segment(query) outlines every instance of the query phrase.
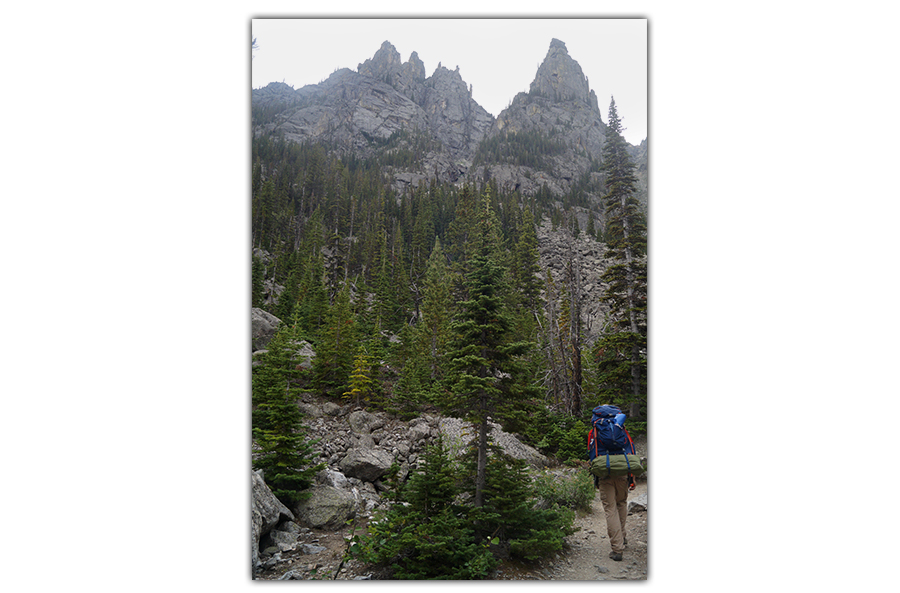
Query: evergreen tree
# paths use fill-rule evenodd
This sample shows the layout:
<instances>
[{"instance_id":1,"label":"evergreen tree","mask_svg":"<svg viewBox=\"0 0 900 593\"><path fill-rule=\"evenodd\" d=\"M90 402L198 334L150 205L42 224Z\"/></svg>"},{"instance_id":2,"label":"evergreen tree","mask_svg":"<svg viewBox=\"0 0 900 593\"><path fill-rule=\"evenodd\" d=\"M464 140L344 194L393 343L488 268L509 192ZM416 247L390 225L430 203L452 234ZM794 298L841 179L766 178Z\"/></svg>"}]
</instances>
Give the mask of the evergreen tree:
<instances>
[{"instance_id":1,"label":"evergreen tree","mask_svg":"<svg viewBox=\"0 0 900 593\"><path fill-rule=\"evenodd\" d=\"M454 465L439 440L427 448L422 466L411 476L405 487L392 495L398 501L374 521L369 523L369 534L360 538L349 550L364 562L379 564L389 568L392 579L443 579L466 580L486 578L498 563L487 546L477 537L466 507L454 503L458 491Z\"/></svg>"},{"instance_id":2,"label":"evergreen tree","mask_svg":"<svg viewBox=\"0 0 900 593\"><path fill-rule=\"evenodd\" d=\"M319 339L328 309L328 299L327 290L324 283L324 266L321 254L313 254L305 267L302 279L299 284L297 301L293 309L293 313L297 318L300 326L305 334L315 341Z\"/></svg>"},{"instance_id":3,"label":"evergreen tree","mask_svg":"<svg viewBox=\"0 0 900 593\"><path fill-rule=\"evenodd\" d=\"M336 296L334 304L329 311L321 339L313 365L314 386L325 395L337 397L344 393L353 367L353 359L356 346L355 320L350 300L349 285L345 285Z\"/></svg>"},{"instance_id":4,"label":"evergreen tree","mask_svg":"<svg viewBox=\"0 0 900 593\"><path fill-rule=\"evenodd\" d=\"M573 525L575 513L569 509L554 508L546 509L536 508L532 483L524 461L510 457L497 447L491 447L491 451L484 494L484 506L469 514L476 522L476 538L495 537L499 540L498 544L512 556L528 561L533 561L560 551L565 537L575 532Z\"/></svg>"},{"instance_id":5,"label":"evergreen tree","mask_svg":"<svg viewBox=\"0 0 900 593\"><path fill-rule=\"evenodd\" d=\"M469 299L461 304L461 311L453 325L456 335L455 347L452 352L453 392L448 402L448 407L474 424L478 433L476 447L477 461L474 502L476 507L483 506L488 452L488 422L491 417L515 416L517 400L523 395L509 370L514 364L513 358L527 351L530 344L510 341L510 316L504 305L503 271L495 259L496 244L490 239L496 237L497 220L490 208L490 198L487 194L483 199L478 218L478 241L471 260L467 283Z\"/></svg>"},{"instance_id":6,"label":"evergreen tree","mask_svg":"<svg viewBox=\"0 0 900 593\"><path fill-rule=\"evenodd\" d=\"M533 215L527 206L522 213L522 222L519 228L519 236L515 249L513 271L516 293L519 297L519 303L526 312L532 316L539 316L542 310L541 295L542 282L538 276L541 270L539 263L540 257Z\"/></svg>"},{"instance_id":7,"label":"evergreen tree","mask_svg":"<svg viewBox=\"0 0 900 593\"><path fill-rule=\"evenodd\" d=\"M264 479L276 497L289 506L303 499L305 495L304 491L312 485L314 474L324 466L313 464L313 450L301 423L302 413L297 405L296 368L290 354L290 345L293 341L294 331L285 323L268 345L268 351L261 358L261 364L254 367L252 386L253 409L252 416L253 435L257 446L253 462L254 468L263 470Z\"/></svg>"},{"instance_id":8,"label":"evergreen tree","mask_svg":"<svg viewBox=\"0 0 900 593\"><path fill-rule=\"evenodd\" d=\"M261 259L256 256L252 257L251 282L251 307L260 308L264 305L264 265Z\"/></svg>"},{"instance_id":9,"label":"evergreen tree","mask_svg":"<svg viewBox=\"0 0 900 593\"><path fill-rule=\"evenodd\" d=\"M451 313L453 309L450 292L450 273L440 239L436 239L435 244L427 263L421 318L417 326L417 342L420 351L424 353L427 361L428 377L431 381L441 381L449 337L449 326Z\"/></svg>"},{"instance_id":10,"label":"evergreen tree","mask_svg":"<svg viewBox=\"0 0 900 593\"><path fill-rule=\"evenodd\" d=\"M610 104L607 137L604 145L602 170L605 175L606 191L603 196L606 218L605 235L609 256L616 260L602 276L609 287L602 298L612 310L609 329L595 345L595 355L598 360L598 380L603 398L623 404L645 404L646 398L647 356L647 265L646 261L647 239L646 220L635 194L636 184L636 168L627 151L627 145L621 134L624 130L613 99Z\"/></svg>"},{"instance_id":11,"label":"evergreen tree","mask_svg":"<svg viewBox=\"0 0 900 593\"><path fill-rule=\"evenodd\" d=\"M373 385L371 359L363 348L354 356L353 369L349 377L349 390L343 393L343 397L347 399L354 400L357 406L368 403L373 390Z\"/></svg>"}]
</instances>

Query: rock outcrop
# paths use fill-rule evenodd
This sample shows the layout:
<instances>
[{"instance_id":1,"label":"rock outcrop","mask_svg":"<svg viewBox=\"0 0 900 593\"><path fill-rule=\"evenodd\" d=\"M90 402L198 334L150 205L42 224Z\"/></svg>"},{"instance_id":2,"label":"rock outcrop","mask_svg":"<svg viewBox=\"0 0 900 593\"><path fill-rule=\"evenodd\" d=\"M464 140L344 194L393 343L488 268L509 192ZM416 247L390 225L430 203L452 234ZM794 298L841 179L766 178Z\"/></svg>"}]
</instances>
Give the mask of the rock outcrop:
<instances>
[{"instance_id":1,"label":"rock outcrop","mask_svg":"<svg viewBox=\"0 0 900 593\"><path fill-rule=\"evenodd\" d=\"M613 262L606 257L606 246L587 234L582 232L576 239L569 231L562 229L554 229L551 223L546 221L537 227L536 232L539 246L540 266L544 270L538 274L541 280L546 282L546 273L550 272L558 286L562 282L568 282L577 289L581 306L581 330L586 344L592 344L595 340L607 319L609 307L600 300L607 286L602 279L602 275ZM578 223L586 228L588 212L581 211L585 218ZM574 278L567 278L569 265L572 264Z\"/></svg>"},{"instance_id":2,"label":"rock outcrop","mask_svg":"<svg viewBox=\"0 0 900 593\"><path fill-rule=\"evenodd\" d=\"M284 519L293 520L294 516L290 510L275 497L262 478L257 472L252 472L251 477L252 484L251 507L251 559L252 569L256 570L259 560L259 544L261 537L267 534Z\"/></svg>"},{"instance_id":3,"label":"rock outcrop","mask_svg":"<svg viewBox=\"0 0 900 593\"><path fill-rule=\"evenodd\" d=\"M251 308L251 329L252 351L263 350L272 339L281 323L279 318L259 308Z\"/></svg>"}]
</instances>

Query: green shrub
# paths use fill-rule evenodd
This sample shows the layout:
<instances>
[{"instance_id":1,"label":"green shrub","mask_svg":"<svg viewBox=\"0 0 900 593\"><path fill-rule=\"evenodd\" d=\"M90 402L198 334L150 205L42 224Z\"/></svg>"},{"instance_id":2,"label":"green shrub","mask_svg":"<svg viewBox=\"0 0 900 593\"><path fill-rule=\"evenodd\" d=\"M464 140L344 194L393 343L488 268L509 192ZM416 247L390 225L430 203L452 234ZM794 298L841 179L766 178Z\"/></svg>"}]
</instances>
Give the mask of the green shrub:
<instances>
[{"instance_id":1,"label":"green shrub","mask_svg":"<svg viewBox=\"0 0 900 593\"><path fill-rule=\"evenodd\" d=\"M563 462L567 462L573 459L585 459L587 450L586 439L590 426L583 421L567 414L550 414L545 410L537 412L533 417L531 425L525 434L531 441L536 448L546 455L551 455Z\"/></svg>"},{"instance_id":2,"label":"green shrub","mask_svg":"<svg viewBox=\"0 0 900 593\"><path fill-rule=\"evenodd\" d=\"M559 442L557 454L557 458L565 462L575 459L585 459L587 452L587 435L590 429L588 425L580 420L574 420L569 428L563 434Z\"/></svg>"},{"instance_id":3,"label":"green shrub","mask_svg":"<svg viewBox=\"0 0 900 593\"><path fill-rule=\"evenodd\" d=\"M592 475L587 470L576 470L574 474L562 476L547 472L534 476L533 487L540 506L547 507L554 505L570 509L590 510L595 494Z\"/></svg>"}]
</instances>

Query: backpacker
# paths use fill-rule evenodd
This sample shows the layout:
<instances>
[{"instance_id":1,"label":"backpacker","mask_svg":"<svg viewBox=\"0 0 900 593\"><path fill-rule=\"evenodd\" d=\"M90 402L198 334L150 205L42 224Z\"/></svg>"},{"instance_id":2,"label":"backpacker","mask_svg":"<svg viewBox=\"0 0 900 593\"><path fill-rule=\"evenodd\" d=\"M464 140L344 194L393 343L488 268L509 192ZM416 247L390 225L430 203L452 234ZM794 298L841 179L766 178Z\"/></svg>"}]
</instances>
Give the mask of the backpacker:
<instances>
[{"instance_id":1,"label":"backpacker","mask_svg":"<svg viewBox=\"0 0 900 593\"><path fill-rule=\"evenodd\" d=\"M602 405L593 409L592 426L588 435L588 449L591 472L595 477L595 486L599 484L598 479L627 475L633 484L634 475L640 475L646 470L641 464L641 459L635 453L635 449L631 439L623 425L625 416L618 407L607 405Z\"/></svg>"},{"instance_id":2,"label":"backpacker","mask_svg":"<svg viewBox=\"0 0 900 593\"><path fill-rule=\"evenodd\" d=\"M624 415L619 408L609 405L602 405L593 409L592 422L592 428L588 436L588 443L591 460L603 449L605 453L614 454L634 453L630 437L627 432L621 424L616 423L616 415Z\"/></svg>"}]
</instances>

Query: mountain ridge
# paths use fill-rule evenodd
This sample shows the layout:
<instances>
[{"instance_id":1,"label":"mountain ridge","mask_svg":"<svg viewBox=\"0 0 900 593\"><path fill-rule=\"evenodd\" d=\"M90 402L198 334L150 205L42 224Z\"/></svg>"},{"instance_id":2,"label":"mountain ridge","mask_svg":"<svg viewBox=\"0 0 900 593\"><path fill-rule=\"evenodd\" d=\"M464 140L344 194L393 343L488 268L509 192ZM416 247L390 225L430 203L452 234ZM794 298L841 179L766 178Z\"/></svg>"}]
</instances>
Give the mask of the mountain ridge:
<instances>
[{"instance_id":1,"label":"mountain ridge","mask_svg":"<svg viewBox=\"0 0 900 593\"><path fill-rule=\"evenodd\" d=\"M373 158L389 150L414 150L414 163L389 169L396 190L401 191L433 178L441 182L461 183L492 178L505 189L532 196L543 190L560 197L572 192L582 192L581 202L598 204L600 183L599 162L606 131L597 98L579 64L569 54L564 42L554 38L527 92L518 93L495 118L472 98L472 87L463 80L458 67L453 71L439 64L429 77L415 50L405 63L392 43L386 40L372 57L358 64L356 72L348 68L338 69L322 82L295 89L283 83L273 83L252 91L255 133L280 133L293 142L321 142L340 154L352 153L361 158ZM528 143L541 143L548 154L536 160L528 156ZM646 139L642 149L629 145L646 172ZM403 131L408 135L389 148L384 148ZM646 173L642 200L646 203Z\"/></svg>"}]
</instances>

